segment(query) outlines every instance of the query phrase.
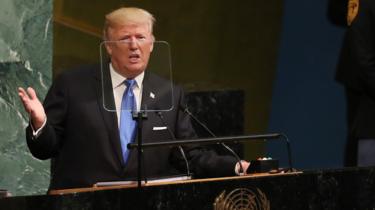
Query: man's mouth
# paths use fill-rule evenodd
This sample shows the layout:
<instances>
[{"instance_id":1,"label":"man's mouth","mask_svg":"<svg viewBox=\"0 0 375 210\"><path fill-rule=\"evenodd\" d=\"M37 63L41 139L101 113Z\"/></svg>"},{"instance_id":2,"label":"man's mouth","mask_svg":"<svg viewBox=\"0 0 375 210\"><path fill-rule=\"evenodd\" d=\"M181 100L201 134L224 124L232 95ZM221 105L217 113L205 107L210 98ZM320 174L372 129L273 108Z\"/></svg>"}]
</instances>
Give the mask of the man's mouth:
<instances>
[{"instance_id":1,"label":"man's mouth","mask_svg":"<svg viewBox=\"0 0 375 210\"><path fill-rule=\"evenodd\" d=\"M131 54L129 57L129 61L132 63L136 63L140 61L140 55L138 54Z\"/></svg>"}]
</instances>

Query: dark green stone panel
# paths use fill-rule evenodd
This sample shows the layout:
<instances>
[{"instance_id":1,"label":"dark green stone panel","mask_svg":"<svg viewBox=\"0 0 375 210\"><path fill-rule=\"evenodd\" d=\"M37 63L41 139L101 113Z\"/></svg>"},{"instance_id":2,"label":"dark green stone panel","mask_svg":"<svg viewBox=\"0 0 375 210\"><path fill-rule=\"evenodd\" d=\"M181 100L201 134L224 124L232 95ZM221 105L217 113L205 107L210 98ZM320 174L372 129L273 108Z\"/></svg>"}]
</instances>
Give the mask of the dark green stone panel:
<instances>
[{"instance_id":1,"label":"dark green stone panel","mask_svg":"<svg viewBox=\"0 0 375 210\"><path fill-rule=\"evenodd\" d=\"M36 89L40 98L43 99L51 83L52 45L52 0L2 0L0 3L0 187L8 190L14 195L20 195L41 193L45 193L47 187L49 182L49 169L48 162L42 162L33 158L29 152L26 145L24 128L28 125L28 115L24 110L18 98L17 87L26 87L31 86Z\"/></svg>"}]
</instances>

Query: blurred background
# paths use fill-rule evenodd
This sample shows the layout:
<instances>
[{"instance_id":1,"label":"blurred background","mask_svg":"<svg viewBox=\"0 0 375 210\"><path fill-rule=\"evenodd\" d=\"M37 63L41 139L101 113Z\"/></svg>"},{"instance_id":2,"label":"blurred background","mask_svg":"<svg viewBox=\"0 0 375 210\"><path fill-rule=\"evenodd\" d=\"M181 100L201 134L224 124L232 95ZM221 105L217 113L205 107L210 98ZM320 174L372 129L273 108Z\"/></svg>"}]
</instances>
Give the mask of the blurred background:
<instances>
[{"instance_id":1,"label":"blurred background","mask_svg":"<svg viewBox=\"0 0 375 210\"><path fill-rule=\"evenodd\" d=\"M272 132L283 132L288 136L292 144L293 160L297 169L328 168L342 167L345 138L345 108L343 88L334 81L335 69L344 31L344 29L330 23L327 17L328 2L324 0L311 0L293 1L287 0L249 1L183 0L178 1L166 0L154 1L108 0L104 3L98 0L82 0L78 2L71 0L3 0L0 4L0 157L0 188L4 188L17 195L45 193L49 183L49 161L39 161L31 157L26 146L24 129L28 122L28 117L18 101L16 87L34 86L43 98L54 77L58 76L61 72L78 65L100 62L99 48L105 14L121 6L134 6L146 9L157 17L154 33L157 40L167 41L170 46L174 82L184 86L187 91L241 90L244 94L243 127L245 135ZM247 143L244 147L245 158L250 160L262 156L270 156L286 161L285 143L280 141L267 144L260 142Z\"/></svg>"}]
</instances>

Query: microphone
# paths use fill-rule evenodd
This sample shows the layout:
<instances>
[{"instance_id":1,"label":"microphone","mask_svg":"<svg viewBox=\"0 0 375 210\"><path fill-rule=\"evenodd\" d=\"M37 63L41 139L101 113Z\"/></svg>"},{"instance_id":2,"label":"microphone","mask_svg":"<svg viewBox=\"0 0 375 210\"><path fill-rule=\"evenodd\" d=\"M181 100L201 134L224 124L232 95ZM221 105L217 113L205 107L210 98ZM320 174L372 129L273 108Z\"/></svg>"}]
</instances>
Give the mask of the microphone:
<instances>
[{"instance_id":1,"label":"microphone","mask_svg":"<svg viewBox=\"0 0 375 210\"><path fill-rule=\"evenodd\" d=\"M191 113L186 105L185 106L180 104L179 107L182 111L186 113L197 123L208 133L213 137L216 138L218 137L203 123L196 117ZM243 168L241 163L242 161L238 155L227 145L224 143L219 143L225 148L236 158L239 165L240 169L239 175L243 175L245 172Z\"/></svg>"},{"instance_id":2,"label":"microphone","mask_svg":"<svg viewBox=\"0 0 375 210\"><path fill-rule=\"evenodd\" d=\"M166 127L169 133L173 140L176 140L176 138L174 134L170 129L166 122L165 121L163 116L161 112L159 111L156 112L156 113L159 117L164 126ZM178 146L180 152L185 162L186 166L187 176L189 177L191 173L190 174L190 169L189 164L184 151L182 147L183 146Z\"/></svg>"}]
</instances>

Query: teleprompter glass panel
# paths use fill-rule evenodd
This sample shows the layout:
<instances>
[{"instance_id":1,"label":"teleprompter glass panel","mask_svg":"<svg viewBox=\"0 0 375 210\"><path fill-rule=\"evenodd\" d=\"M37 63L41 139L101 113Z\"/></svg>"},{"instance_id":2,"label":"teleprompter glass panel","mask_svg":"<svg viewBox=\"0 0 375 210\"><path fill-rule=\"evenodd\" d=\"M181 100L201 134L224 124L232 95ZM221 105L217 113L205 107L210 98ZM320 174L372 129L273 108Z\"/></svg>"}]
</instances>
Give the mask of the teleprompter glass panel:
<instances>
[{"instance_id":1,"label":"teleprompter glass panel","mask_svg":"<svg viewBox=\"0 0 375 210\"><path fill-rule=\"evenodd\" d=\"M136 102L138 111L168 111L174 108L173 99L173 85L170 48L168 43L164 41L155 41L149 42L146 40L122 40L118 41L103 41L100 45L102 93L103 99L103 106L105 110L114 112L122 108L118 102L116 110L116 104L114 100L116 96L121 100L123 91L113 91L117 88L127 89L123 82L125 78L135 79L137 83L133 89L135 95L140 95L140 101ZM115 74L120 79L113 79ZM138 81L142 81L140 85Z\"/></svg>"}]
</instances>

